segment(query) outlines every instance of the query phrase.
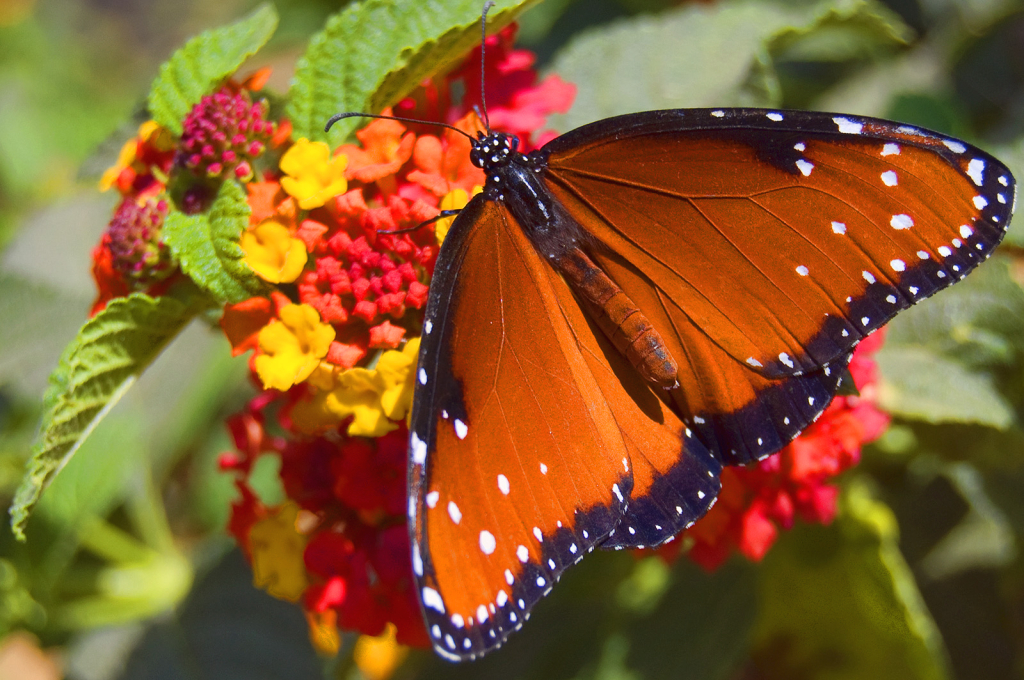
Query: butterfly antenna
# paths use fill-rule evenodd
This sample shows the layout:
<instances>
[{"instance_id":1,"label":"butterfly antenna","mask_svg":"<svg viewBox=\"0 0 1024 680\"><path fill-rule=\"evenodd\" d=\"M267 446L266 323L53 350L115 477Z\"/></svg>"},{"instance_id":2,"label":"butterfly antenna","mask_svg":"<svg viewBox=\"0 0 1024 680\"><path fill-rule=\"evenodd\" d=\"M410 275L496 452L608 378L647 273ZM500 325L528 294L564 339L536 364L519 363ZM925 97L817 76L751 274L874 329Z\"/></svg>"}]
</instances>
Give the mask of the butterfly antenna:
<instances>
[{"instance_id":1,"label":"butterfly antenna","mask_svg":"<svg viewBox=\"0 0 1024 680\"><path fill-rule=\"evenodd\" d=\"M409 123L440 126L454 131L474 141L473 136L458 128L452 125L436 121L428 121L395 116L378 114L374 114L355 112L337 113L329 119L324 129L325 132L329 131L334 124L343 119L355 117L369 118L400 121Z\"/></svg>"},{"instance_id":2,"label":"butterfly antenna","mask_svg":"<svg viewBox=\"0 0 1024 680\"><path fill-rule=\"evenodd\" d=\"M485 47L487 34L486 31L486 20L488 12L495 4L493 0L488 0L483 7L481 21L481 102L483 110L483 122L489 134L490 130L489 118L486 105L485 92Z\"/></svg>"}]
</instances>

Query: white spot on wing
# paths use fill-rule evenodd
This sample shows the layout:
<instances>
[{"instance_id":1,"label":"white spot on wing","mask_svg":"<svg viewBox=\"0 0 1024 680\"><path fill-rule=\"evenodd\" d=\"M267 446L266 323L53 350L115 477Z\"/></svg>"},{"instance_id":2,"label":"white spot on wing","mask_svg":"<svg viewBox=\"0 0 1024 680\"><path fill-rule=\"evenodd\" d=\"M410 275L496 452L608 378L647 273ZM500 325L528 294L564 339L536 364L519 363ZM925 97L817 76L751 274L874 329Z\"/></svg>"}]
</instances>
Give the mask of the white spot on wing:
<instances>
[{"instance_id":1,"label":"white spot on wing","mask_svg":"<svg viewBox=\"0 0 1024 680\"><path fill-rule=\"evenodd\" d=\"M615 496L616 496L620 503L624 502L624 498L621 492L617 483L612 485L612 490Z\"/></svg>"},{"instance_id":2,"label":"white spot on wing","mask_svg":"<svg viewBox=\"0 0 1024 680\"><path fill-rule=\"evenodd\" d=\"M980 195L976 195L972 200L974 205L978 210L982 210L988 205L988 201L985 197Z\"/></svg>"},{"instance_id":3,"label":"white spot on wing","mask_svg":"<svg viewBox=\"0 0 1024 680\"><path fill-rule=\"evenodd\" d=\"M883 146L883 148L881 152L881 156L895 155L899 155L900 151L900 147L894 143L888 143Z\"/></svg>"},{"instance_id":4,"label":"white spot on wing","mask_svg":"<svg viewBox=\"0 0 1024 680\"><path fill-rule=\"evenodd\" d=\"M832 231L836 234L846 234L846 227L845 223L834 221L831 223Z\"/></svg>"},{"instance_id":5,"label":"white spot on wing","mask_svg":"<svg viewBox=\"0 0 1024 680\"><path fill-rule=\"evenodd\" d=\"M949 139L947 140L943 140L943 144L955 153L960 154L966 151L966 146L958 141Z\"/></svg>"},{"instance_id":6,"label":"white spot on wing","mask_svg":"<svg viewBox=\"0 0 1024 680\"><path fill-rule=\"evenodd\" d=\"M806 150L806 146L803 142L799 142L795 144L793 148L798 151L804 152Z\"/></svg>"},{"instance_id":7,"label":"white spot on wing","mask_svg":"<svg viewBox=\"0 0 1024 680\"><path fill-rule=\"evenodd\" d=\"M906 267L905 262L900 259L894 259L890 261L890 265L893 270L897 272L905 271Z\"/></svg>"},{"instance_id":8,"label":"white spot on wing","mask_svg":"<svg viewBox=\"0 0 1024 680\"><path fill-rule=\"evenodd\" d=\"M459 524L462 518L462 514L460 510L454 501L450 501L447 506L448 512L452 520L455 524Z\"/></svg>"},{"instance_id":9,"label":"white spot on wing","mask_svg":"<svg viewBox=\"0 0 1024 680\"><path fill-rule=\"evenodd\" d=\"M783 120L783 115L779 113L775 112L770 112L766 114L766 117L773 121L778 122Z\"/></svg>"},{"instance_id":10,"label":"white spot on wing","mask_svg":"<svg viewBox=\"0 0 1024 680\"><path fill-rule=\"evenodd\" d=\"M796 161L796 166L803 176L809 176L814 168L814 164L804 159L799 159L801 160Z\"/></svg>"},{"instance_id":11,"label":"white spot on wing","mask_svg":"<svg viewBox=\"0 0 1024 680\"><path fill-rule=\"evenodd\" d=\"M451 617L451 622L455 627L460 629L464 627L465 623L464 617L459 614L453 614Z\"/></svg>"},{"instance_id":12,"label":"white spot on wing","mask_svg":"<svg viewBox=\"0 0 1024 680\"><path fill-rule=\"evenodd\" d=\"M883 183L887 186L892 187L898 185L898 179L896 174L893 170L889 170L881 173L881 179Z\"/></svg>"},{"instance_id":13,"label":"white spot on wing","mask_svg":"<svg viewBox=\"0 0 1024 680\"><path fill-rule=\"evenodd\" d=\"M413 561L414 573L418 576L423 576L423 563L420 551L417 544L413 543Z\"/></svg>"},{"instance_id":14,"label":"white spot on wing","mask_svg":"<svg viewBox=\"0 0 1024 680\"><path fill-rule=\"evenodd\" d=\"M711 115L715 117L720 118L724 117L725 115L724 111L719 110L711 111Z\"/></svg>"},{"instance_id":15,"label":"white spot on wing","mask_svg":"<svg viewBox=\"0 0 1024 680\"><path fill-rule=\"evenodd\" d=\"M984 181L984 177L985 161L982 159L973 159L968 163L968 167L966 173L978 187L982 186Z\"/></svg>"},{"instance_id":16,"label":"white spot on wing","mask_svg":"<svg viewBox=\"0 0 1024 680\"><path fill-rule=\"evenodd\" d=\"M424 385L427 384L428 378L425 369L420 368L418 372L419 382Z\"/></svg>"},{"instance_id":17,"label":"white spot on wing","mask_svg":"<svg viewBox=\"0 0 1024 680\"><path fill-rule=\"evenodd\" d=\"M966 239L973 235L973 231L971 227L967 225L961 225L959 230L962 237Z\"/></svg>"},{"instance_id":18,"label":"white spot on wing","mask_svg":"<svg viewBox=\"0 0 1024 680\"><path fill-rule=\"evenodd\" d=\"M546 475L548 470L548 466L544 463L540 463L540 469L541 473Z\"/></svg>"},{"instance_id":19,"label":"white spot on wing","mask_svg":"<svg viewBox=\"0 0 1024 680\"><path fill-rule=\"evenodd\" d=\"M497 485L500 490L504 495L508 495L510 492L510 484L506 476L500 473L497 477Z\"/></svg>"},{"instance_id":20,"label":"white spot on wing","mask_svg":"<svg viewBox=\"0 0 1024 680\"><path fill-rule=\"evenodd\" d=\"M426 335L430 334L432 330L432 323L429 319L425 321L424 326L424 331Z\"/></svg>"},{"instance_id":21,"label":"white spot on wing","mask_svg":"<svg viewBox=\"0 0 1024 680\"><path fill-rule=\"evenodd\" d=\"M784 352L779 354L779 360L790 369L794 368L794 363L787 353Z\"/></svg>"},{"instance_id":22,"label":"white spot on wing","mask_svg":"<svg viewBox=\"0 0 1024 680\"><path fill-rule=\"evenodd\" d=\"M509 569L506 569L504 574L505 578L507 584L511 586L514 582L514 577L512 573Z\"/></svg>"},{"instance_id":23,"label":"white spot on wing","mask_svg":"<svg viewBox=\"0 0 1024 680\"><path fill-rule=\"evenodd\" d=\"M807 276L809 272L809 270L806 266L802 265L796 267L796 271L799 275L803 276Z\"/></svg>"},{"instance_id":24,"label":"white spot on wing","mask_svg":"<svg viewBox=\"0 0 1024 680\"><path fill-rule=\"evenodd\" d=\"M482 624L487 620L488 616L487 608L484 605L480 605L478 608L476 613L478 622Z\"/></svg>"},{"instance_id":25,"label":"white spot on wing","mask_svg":"<svg viewBox=\"0 0 1024 680\"><path fill-rule=\"evenodd\" d=\"M432 588L428 587L424 587L422 590L422 601L424 606L435 610L442 614L446 613L442 598L438 592Z\"/></svg>"},{"instance_id":26,"label":"white spot on wing","mask_svg":"<svg viewBox=\"0 0 1024 680\"><path fill-rule=\"evenodd\" d=\"M939 254L943 257L948 257L952 254L952 250L947 246L940 246L937 250Z\"/></svg>"},{"instance_id":27,"label":"white spot on wing","mask_svg":"<svg viewBox=\"0 0 1024 680\"><path fill-rule=\"evenodd\" d=\"M482 552L488 555L493 554L496 548L496 540L493 534L486 530L481 530L479 538L479 544Z\"/></svg>"},{"instance_id":28,"label":"white spot on wing","mask_svg":"<svg viewBox=\"0 0 1024 680\"><path fill-rule=\"evenodd\" d=\"M468 426L464 422L459 419L455 419L454 424L455 431L459 439L465 439L468 433Z\"/></svg>"},{"instance_id":29,"label":"white spot on wing","mask_svg":"<svg viewBox=\"0 0 1024 680\"><path fill-rule=\"evenodd\" d=\"M543 540L543 535L539 527L534 527L533 530L533 534L536 539L536 540L541 541Z\"/></svg>"},{"instance_id":30,"label":"white spot on wing","mask_svg":"<svg viewBox=\"0 0 1024 680\"><path fill-rule=\"evenodd\" d=\"M746 363L751 366L757 368L763 367L763 364L751 356L746 359Z\"/></svg>"},{"instance_id":31,"label":"white spot on wing","mask_svg":"<svg viewBox=\"0 0 1024 680\"><path fill-rule=\"evenodd\" d=\"M897 214L892 217L890 224L894 229L903 230L911 228L914 224L913 220L908 214Z\"/></svg>"},{"instance_id":32,"label":"white spot on wing","mask_svg":"<svg viewBox=\"0 0 1024 680\"><path fill-rule=\"evenodd\" d=\"M527 562L529 558L529 554L528 549L523 545L519 545L516 551L517 558L523 563Z\"/></svg>"},{"instance_id":33,"label":"white spot on wing","mask_svg":"<svg viewBox=\"0 0 1024 680\"><path fill-rule=\"evenodd\" d=\"M862 124L843 117L834 117L832 121L837 125L839 132L847 134L860 134L863 128Z\"/></svg>"},{"instance_id":34,"label":"white spot on wing","mask_svg":"<svg viewBox=\"0 0 1024 680\"><path fill-rule=\"evenodd\" d=\"M411 452L413 464L424 465L426 460L427 452L427 446L425 442L421 440L417 433L413 432L411 436Z\"/></svg>"},{"instance_id":35,"label":"white spot on wing","mask_svg":"<svg viewBox=\"0 0 1024 680\"><path fill-rule=\"evenodd\" d=\"M872 273L868 271L864 270L862 273L862 278L870 284L876 283L876 279Z\"/></svg>"},{"instance_id":36,"label":"white spot on wing","mask_svg":"<svg viewBox=\"0 0 1024 680\"><path fill-rule=\"evenodd\" d=\"M439 496L439 491L432 491L427 494L425 498L427 504L430 509L434 508L438 502Z\"/></svg>"}]
</instances>

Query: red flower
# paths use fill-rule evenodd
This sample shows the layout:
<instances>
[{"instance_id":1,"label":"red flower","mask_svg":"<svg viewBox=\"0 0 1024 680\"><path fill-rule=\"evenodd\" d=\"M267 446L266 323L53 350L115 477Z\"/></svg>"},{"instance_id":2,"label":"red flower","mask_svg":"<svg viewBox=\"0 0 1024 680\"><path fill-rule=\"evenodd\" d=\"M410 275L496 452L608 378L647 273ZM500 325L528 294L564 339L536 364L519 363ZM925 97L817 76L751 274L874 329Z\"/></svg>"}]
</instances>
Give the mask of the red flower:
<instances>
[{"instance_id":1,"label":"red flower","mask_svg":"<svg viewBox=\"0 0 1024 680\"><path fill-rule=\"evenodd\" d=\"M797 516L807 522L829 524L835 516L838 489L829 483L835 476L859 463L861 445L881 436L890 419L873 404L873 393L878 369L871 356L882 344L885 332L877 332L860 344L850 364L850 370L861 396L836 397L819 419L779 453L751 466L726 468L722 474L722 490L716 505L686 533L694 541L689 553L690 558L708 570L716 569L735 548L750 560L759 561L775 541L779 527L789 529ZM674 557L678 550L678 544L670 544L660 552L667 557Z\"/></svg>"}]
</instances>

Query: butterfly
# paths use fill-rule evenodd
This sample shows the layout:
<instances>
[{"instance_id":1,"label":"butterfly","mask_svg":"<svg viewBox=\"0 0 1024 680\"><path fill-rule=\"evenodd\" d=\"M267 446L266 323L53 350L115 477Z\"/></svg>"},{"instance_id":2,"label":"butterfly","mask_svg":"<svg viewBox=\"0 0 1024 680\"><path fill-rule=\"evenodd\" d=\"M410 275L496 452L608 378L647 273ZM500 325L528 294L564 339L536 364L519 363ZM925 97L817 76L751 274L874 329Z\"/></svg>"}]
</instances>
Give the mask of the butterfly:
<instances>
[{"instance_id":1,"label":"butterfly","mask_svg":"<svg viewBox=\"0 0 1024 680\"><path fill-rule=\"evenodd\" d=\"M855 345L898 313L957 281L990 256L1008 227L1016 197L1014 177L1001 162L971 145L930 131L875 118L805 111L725 108L651 111L605 119L568 132L529 154L519 153L517 138L488 129L472 139L471 159L487 173L484 190L459 211L439 251L424 318L410 425L408 522L416 587L434 650L448 660L473 659L501 645L568 568L592 550L651 547L670 540L706 513L718 496L722 466L751 463L779 451L822 413L838 390Z\"/></svg>"}]
</instances>

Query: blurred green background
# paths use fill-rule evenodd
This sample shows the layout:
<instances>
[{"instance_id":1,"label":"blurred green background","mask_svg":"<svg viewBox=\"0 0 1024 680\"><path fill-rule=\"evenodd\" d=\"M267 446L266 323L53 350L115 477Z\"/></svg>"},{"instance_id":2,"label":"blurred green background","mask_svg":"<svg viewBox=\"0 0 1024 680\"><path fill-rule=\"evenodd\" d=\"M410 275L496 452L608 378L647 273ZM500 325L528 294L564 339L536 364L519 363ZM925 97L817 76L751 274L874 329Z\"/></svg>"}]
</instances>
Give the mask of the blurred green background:
<instances>
[{"instance_id":1,"label":"blurred green background","mask_svg":"<svg viewBox=\"0 0 1024 680\"><path fill-rule=\"evenodd\" d=\"M887 435L866 451L862 465L844 477L839 519L828 527L799 526L784 535L759 566L737 558L710 576L682 559L673 567L623 554L596 555L571 572L507 647L478 664L450 666L425 653L410 656L394 677L477 677L629 679L904 678L977 680L1024 677L1024 565L1019 548L1024 525L1024 224L1019 217L997 257L968 280L896 319L881 354L880 401L896 418ZM28 528L29 543L15 544L5 523L0 530L0 679L34 679L359 677L345 648L337 659L319 659L312 650L300 610L253 589L248 569L223 532L234 487L216 468L216 455L231 446L222 422L251 395L243 360L232 361L220 333L198 322L171 346L86 443L44 497ZM967 139L1000 157L1024 180L1024 3L1019 0L768 1L687 3L658 0L547 0L521 17L520 44L536 51L541 71L554 71L580 88L575 107L552 123L559 131L615 113L666 107L750 105L823 109L893 118ZM108 221L116 197L96 192L95 182L142 119L145 94L161 63L192 34L237 19L257 3L246 0L0 0L0 505L9 505L37 426L47 375L85 317L93 296L89 254ZM277 0L282 23L272 42L246 67L275 66L271 85L283 93L306 42L344 2ZM254 478L265 499L279 495L273 462L266 458Z\"/></svg>"}]
</instances>

